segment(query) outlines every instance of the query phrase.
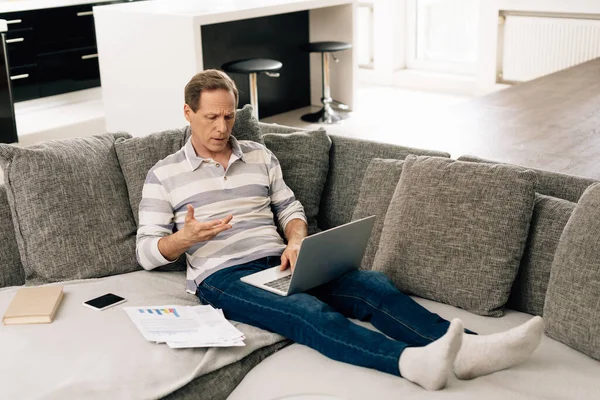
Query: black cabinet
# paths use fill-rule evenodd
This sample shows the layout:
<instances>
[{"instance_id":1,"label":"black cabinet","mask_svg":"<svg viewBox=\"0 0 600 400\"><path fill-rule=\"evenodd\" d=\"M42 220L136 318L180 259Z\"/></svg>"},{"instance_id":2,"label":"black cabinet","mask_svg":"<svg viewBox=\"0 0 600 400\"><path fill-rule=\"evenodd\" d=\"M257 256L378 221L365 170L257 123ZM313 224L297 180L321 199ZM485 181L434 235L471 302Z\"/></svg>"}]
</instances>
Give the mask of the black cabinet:
<instances>
[{"instance_id":1,"label":"black cabinet","mask_svg":"<svg viewBox=\"0 0 600 400\"><path fill-rule=\"evenodd\" d=\"M37 50L38 54L69 50L79 48L94 46L96 45L94 20L92 9L93 5L87 5L55 8L36 11L35 24L35 28L37 40Z\"/></svg>"},{"instance_id":2,"label":"black cabinet","mask_svg":"<svg viewBox=\"0 0 600 400\"><path fill-rule=\"evenodd\" d=\"M28 65L10 68L10 78L12 89L13 101L15 102L33 99L41 97L39 82L39 70L36 63L32 65Z\"/></svg>"},{"instance_id":3,"label":"black cabinet","mask_svg":"<svg viewBox=\"0 0 600 400\"><path fill-rule=\"evenodd\" d=\"M0 37L0 143L12 143L17 141L17 137L16 124L13 103L11 89L11 82L8 73L8 66L6 42L6 34L1 32Z\"/></svg>"},{"instance_id":4,"label":"black cabinet","mask_svg":"<svg viewBox=\"0 0 600 400\"><path fill-rule=\"evenodd\" d=\"M8 63L8 72L14 102L21 101L100 86L100 79L93 12L93 6L112 4L109 1L104 3L80 5L9 13L0 13L0 18L8 21L8 31L5 35ZM112 3L117 3L122 1L116 0Z\"/></svg>"},{"instance_id":5,"label":"black cabinet","mask_svg":"<svg viewBox=\"0 0 600 400\"><path fill-rule=\"evenodd\" d=\"M93 46L38 55L38 64L40 88L40 95L44 97L72 91L80 90L101 85L100 81L97 48Z\"/></svg>"}]
</instances>

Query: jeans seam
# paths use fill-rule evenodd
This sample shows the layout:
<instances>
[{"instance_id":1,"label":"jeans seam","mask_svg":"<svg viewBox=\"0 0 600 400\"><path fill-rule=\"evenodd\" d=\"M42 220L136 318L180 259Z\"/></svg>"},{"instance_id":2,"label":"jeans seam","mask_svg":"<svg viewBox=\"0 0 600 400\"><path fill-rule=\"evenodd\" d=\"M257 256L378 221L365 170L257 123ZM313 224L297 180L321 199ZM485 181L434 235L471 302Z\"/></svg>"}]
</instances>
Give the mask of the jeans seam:
<instances>
[{"instance_id":1,"label":"jeans seam","mask_svg":"<svg viewBox=\"0 0 600 400\"><path fill-rule=\"evenodd\" d=\"M421 337L429 340L433 342L438 339L427 336L421 333L413 328L402 321L396 318L389 313L385 310L379 308L372 304L367 300L361 297L351 295L335 294L329 294L332 296L340 297L344 297L356 299L362 301L376 310L385 314L411 331Z\"/></svg>"},{"instance_id":2,"label":"jeans seam","mask_svg":"<svg viewBox=\"0 0 600 400\"><path fill-rule=\"evenodd\" d=\"M320 335L340 344L350 347L362 352L373 355L377 356L381 356L380 354L374 353L348 343L343 342L325 334L321 331L314 325L300 316L292 314L288 314L275 308L270 307L254 303L242 298L232 295L221 290L206 283L203 284L213 290L220 292L223 295L236 299L239 301L251 304L258 307L270 310L276 312L280 314L286 314L298 319L299 319L312 328ZM383 357L397 361L395 357L384 355Z\"/></svg>"},{"instance_id":3,"label":"jeans seam","mask_svg":"<svg viewBox=\"0 0 600 400\"><path fill-rule=\"evenodd\" d=\"M210 305L214 308L219 308L217 307L209 301L206 298L202 293L199 289L198 292L200 298L201 296L201 301L202 301Z\"/></svg>"}]
</instances>

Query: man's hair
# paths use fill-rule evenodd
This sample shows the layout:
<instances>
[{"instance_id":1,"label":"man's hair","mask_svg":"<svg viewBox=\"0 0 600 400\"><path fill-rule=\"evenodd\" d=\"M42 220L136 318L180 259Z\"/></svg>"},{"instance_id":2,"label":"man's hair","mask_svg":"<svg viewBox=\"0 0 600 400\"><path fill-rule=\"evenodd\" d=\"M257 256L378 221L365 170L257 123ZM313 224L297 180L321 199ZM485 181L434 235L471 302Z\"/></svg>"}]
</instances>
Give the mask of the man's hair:
<instances>
[{"instance_id":1,"label":"man's hair","mask_svg":"<svg viewBox=\"0 0 600 400\"><path fill-rule=\"evenodd\" d=\"M200 96L203 91L223 90L233 93L235 100L235 108L237 108L239 99L238 90L234 82L228 75L221 71L213 69L209 69L196 74L190 80L185 87L185 102L192 110L195 113L198 109L200 105Z\"/></svg>"}]
</instances>

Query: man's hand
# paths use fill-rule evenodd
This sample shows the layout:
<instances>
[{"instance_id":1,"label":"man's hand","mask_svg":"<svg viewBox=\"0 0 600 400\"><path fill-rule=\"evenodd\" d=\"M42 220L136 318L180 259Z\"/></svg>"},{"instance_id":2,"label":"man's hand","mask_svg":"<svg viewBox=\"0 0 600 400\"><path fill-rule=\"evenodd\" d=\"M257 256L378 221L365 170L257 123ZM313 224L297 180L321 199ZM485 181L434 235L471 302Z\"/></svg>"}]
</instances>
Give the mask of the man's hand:
<instances>
[{"instance_id":1,"label":"man's hand","mask_svg":"<svg viewBox=\"0 0 600 400\"><path fill-rule=\"evenodd\" d=\"M281 271L286 270L289 266L293 273L297 261L298 255L300 248L300 243L288 243L288 244L281 257L281 264L280 269Z\"/></svg>"},{"instance_id":2,"label":"man's hand","mask_svg":"<svg viewBox=\"0 0 600 400\"><path fill-rule=\"evenodd\" d=\"M293 273L297 260L301 242L307 235L307 225L302 219L294 219L289 221L285 229L285 235L288 241L288 244L281 257L281 265L280 270L282 271L290 267Z\"/></svg>"},{"instance_id":3,"label":"man's hand","mask_svg":"<svg viewBox=\"0 0 600 400\"><path fill-rule=\"evenodd\" d=\"M165 258L171 261L175 260L189 248L195 244L204 241L210 240L220 233L224 231L232 228L230 222L233 216L228 214L224 219L205 222L198 222L194 216L194 209L191 205L187 205L187 213L185 218L184 227L178 232L162 238L158 241L158 250Z\"/></svg>"},{"instance_id":4,"label":"man's hand","mask_svg":"<svg viewBox=\"0 0 600 400\"><path fill-rule=\"evenodd\" d=\"M182 238L191 246L199 242L210 240L223 231L233 228L229 223L233 217L232 215L228 215L223 219L204 222L199 222L195 219L193 206L187 204L187 213L185 219L184 226L182 230Z\"/></svg>"}]
</instances>

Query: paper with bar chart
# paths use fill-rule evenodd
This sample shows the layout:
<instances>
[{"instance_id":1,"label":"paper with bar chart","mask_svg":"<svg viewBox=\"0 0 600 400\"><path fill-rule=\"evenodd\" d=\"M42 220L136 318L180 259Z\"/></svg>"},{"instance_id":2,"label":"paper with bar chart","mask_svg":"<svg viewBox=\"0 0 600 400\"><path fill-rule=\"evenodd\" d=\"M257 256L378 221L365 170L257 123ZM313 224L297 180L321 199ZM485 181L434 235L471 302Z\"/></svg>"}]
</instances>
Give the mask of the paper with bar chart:
<instances>
[{"instance_id":1,"label":"paper with bar chart","mask_svg":"<svg viewBox=\"0 0 600 400\"><path fill-rule=\"evenodd\" d=\"M126 307L122 308L127 314L146 340L159 343L166 343L171 348L244 346L243 341L244 337L243 333L234 327L230 322L225 319L221 311L209 306L160 306Z\"/></svg>"}]
</instances>

